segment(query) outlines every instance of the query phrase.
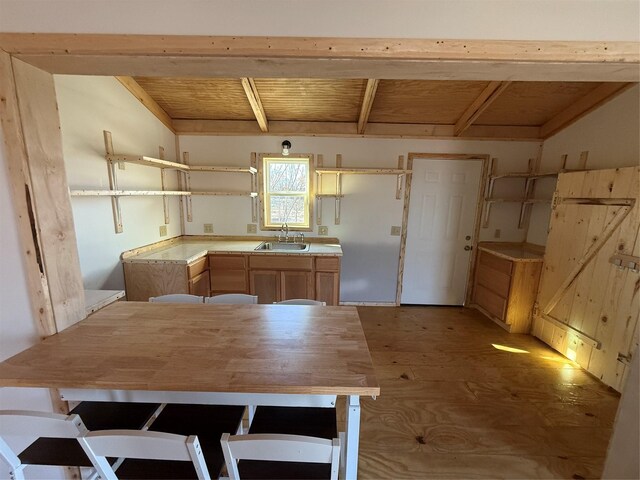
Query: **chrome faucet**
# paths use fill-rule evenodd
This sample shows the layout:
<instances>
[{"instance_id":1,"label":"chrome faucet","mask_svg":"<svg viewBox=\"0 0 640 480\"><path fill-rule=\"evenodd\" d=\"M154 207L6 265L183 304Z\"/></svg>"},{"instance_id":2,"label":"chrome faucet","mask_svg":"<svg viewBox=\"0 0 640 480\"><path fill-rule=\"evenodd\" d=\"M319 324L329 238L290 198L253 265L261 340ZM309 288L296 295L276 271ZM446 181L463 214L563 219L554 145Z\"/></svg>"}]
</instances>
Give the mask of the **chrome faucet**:
<instances>
[{"instance_id":1,"label":"chrome faucet","mask_svg":"<svg viewBox=\"0 0 640 480\"><path fill-rule=\"evenodd\" d=\"M296 240L299 236L300 240L300 243L303 244L304 242L305 237L303 233L301 231L300 233L295 235L294 238L294 243L296 243Z\"/></svg>"},{"instance_id":2,"label":"chrome faucet","mask_svg":"<svg viewBox=\"0 0 640 480\"><path fill-rule=\"evenodd\" d=\"M287 223L283 223L281 229L281 235L284 235L284 242L288 242L289 240L289 228ZM277 241L281 241L281 236L279 236Z\"/></svg>"}]
</instances>

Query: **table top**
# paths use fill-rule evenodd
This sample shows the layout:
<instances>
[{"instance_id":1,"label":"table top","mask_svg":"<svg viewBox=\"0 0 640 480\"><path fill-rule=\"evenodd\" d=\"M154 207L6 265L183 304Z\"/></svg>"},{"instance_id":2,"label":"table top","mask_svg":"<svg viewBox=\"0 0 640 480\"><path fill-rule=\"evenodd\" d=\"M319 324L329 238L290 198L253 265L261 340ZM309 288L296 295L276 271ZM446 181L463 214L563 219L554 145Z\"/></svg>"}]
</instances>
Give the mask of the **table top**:
<instances>
[{"instance_id":1,"label":"table top","mask_svg":"<svg viewBox=\"0 0 640 480\"><path fill-rule=\"evenodd\" d=\"M267 305L177 304L138 302L116 302L100 310L81 322L0 363L0 386L142 390L156 391L223 392L346 395L379 395L380 391L356 307L339 307Z\"/></svg>"}]
</instances>

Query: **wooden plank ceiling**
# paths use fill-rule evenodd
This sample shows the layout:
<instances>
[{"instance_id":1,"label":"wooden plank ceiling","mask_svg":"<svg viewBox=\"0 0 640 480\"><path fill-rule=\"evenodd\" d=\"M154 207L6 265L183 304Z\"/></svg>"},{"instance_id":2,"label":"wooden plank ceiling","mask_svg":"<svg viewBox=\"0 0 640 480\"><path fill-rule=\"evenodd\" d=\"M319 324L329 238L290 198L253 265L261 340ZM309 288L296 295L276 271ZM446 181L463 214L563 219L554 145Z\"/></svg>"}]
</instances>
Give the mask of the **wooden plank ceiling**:
<instances>
[{"instance_id":1,"label":"wooden plank ceiling","mask_svg":"<svg viewBox=\"0 0 640 480\"><path fill-rule=\"evenodd\" d=\"M145 103L154 103L169 116L176 133L245 134L275 134L352 135L398 137L455 137L528 139L541 139L552 135L627 88L630 83L568 82L517 82L441 80L305 79L281 78L198 78L134 77L133 79L149 97Z\"/></svg>"}]
</instances>

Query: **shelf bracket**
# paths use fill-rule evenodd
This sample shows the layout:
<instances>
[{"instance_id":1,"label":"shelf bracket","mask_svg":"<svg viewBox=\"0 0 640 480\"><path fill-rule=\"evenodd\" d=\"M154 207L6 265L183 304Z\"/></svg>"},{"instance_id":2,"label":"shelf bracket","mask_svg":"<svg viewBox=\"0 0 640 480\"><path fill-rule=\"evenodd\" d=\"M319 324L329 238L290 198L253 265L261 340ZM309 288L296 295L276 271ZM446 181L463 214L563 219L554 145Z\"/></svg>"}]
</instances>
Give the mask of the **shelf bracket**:
<instances>
[{"instance_id":1,"label":"shelf bracket","mask_svg":"<svg viewBox=\"0 0 640 480\"><path fill-rule=\"evenodd\" d=\"M316 225L322 225L322 200L320 197L316 197ZM322 193L322 174L316 170L316 192ZM323 167L323 155L318 153L317 158L317 163L316 167L319 168Z\"/></svg>"},{"instance_id":2,"label":"shelf bracket","mask_svg":"<svg viewBox=\"0 0 640 480\"><path fill-rule=\"evenodd\" d=\"M402 181L405 176L404 174L400 174L397 176L396 193L396 199L401 199L402 185ZM398 159L398 169L403 170L404 170L404 156L400 155Z\"/></svg>"},{"instance_id":3,"label":"shelf bracket","mask_svg":"<svg viewBox=\"0 0 640 480\"><path fill-rule=\"evenodd\" d=\"M484 216L483 221L483 225L482 223L483 228L488 228L489 221L491 212L491 207L492 209L493 202L485 202Z\"/></svg>"},{"instance_id":4,"label":"shelf bracket","mask_svg":"<svg viewBox=\"0 0 640 480\"><path fill-rule=\"evenodd\" d=\"M341 207L342 185L342 174L338 172L336 175L336 190L335 207L334 224L339 226L341 219ZM342 168L342 154L336 154L336 168Z\"/></svg>"},{"instance_id":5,"label":"shelf bracket","mask_svg":"<svg viewBox=\"0 0 640 480\"><path fill-rule=\"evenodd\" d=\"M164 221L165 225L170 223L169 210L169 199L165 194L163 197ZM163 168L160 169L161 177L161 187L162 191L166 191L166 170ZM163 146L159 146L159 159L164 160L165 158L165 151Z\"/></svg>"},{"instance_id":6,"label":"shelf bracket","mask_svg":"<svg viewBox=\"0 0 640 480\"><path fill-rule=\"evenodd\" d=\"M115 230L116 234L123 232L122 214L119 199L117 196L112 196L111 199L114 222ZM109 179L110 190L118 190L117 182L116 163L107 158L108 175ZM114 153L111 132L105 130L103 132L106 155L111 155Z\"/></svg>"},{"instance_id":7,"label":"shelf bracket","mask_svg":"<svg viewBox=\"0 0 640 480\"><path fill-rule=\"evenodd\" d=\"M256 171L251 171L251 192L258 192L258 182L256 173L257 169L257 157L256 152L252 152L250 162L251 167ZM251 197L251 215L252 223L257 223L258 219L258 196Z\"/></svg>"},{"instance_id":8,"label":"shelf bracket","mask_svg":"<svg viewBox=\"0 0 640 480\"><path fill-rule=\"evenodd\" d=\"M190 195L186 199L187 221L192 222L193 221L192 208L192 199ZM183 172L184 174L185 187L185 191L191 192L190 177L190 172ZM185 165L189 165L189 152L184 151L183 154L183 162Z\"/></svg>"}]
</instances>

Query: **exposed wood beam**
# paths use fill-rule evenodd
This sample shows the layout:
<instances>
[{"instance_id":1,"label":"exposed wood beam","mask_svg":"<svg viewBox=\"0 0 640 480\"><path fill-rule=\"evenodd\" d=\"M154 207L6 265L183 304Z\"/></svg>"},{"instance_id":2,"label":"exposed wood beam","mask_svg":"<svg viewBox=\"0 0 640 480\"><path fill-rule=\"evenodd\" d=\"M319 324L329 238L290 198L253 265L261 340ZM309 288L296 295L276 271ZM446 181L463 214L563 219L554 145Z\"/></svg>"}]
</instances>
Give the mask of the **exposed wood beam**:
<instances>
[{"instance_id":1,"label":"exposed wood beam","mask_svg":"<svg viewBox=\"0 0 640 480\"><path fill-rule=\"evenodd\" d=\"M186 120L175 119L174 123L177 134L208 135L294 135L317 136L383 138L465 138L482 139L527 140L536 141L540 139L538 127L516 126L470 126L461 137L454 137L454 125L402 124L376 123L368 123L365 135L357 132L358 124L354 122L307 122L285 121L271 121L268 133L261 132L255 122L251 121Z\"/></svg>"},{"instance_id":2,"label":"exposed wood beam","mask_svg":"<svg viewBox=\"0 0 640 480\"><path fill-rule=\"evenodd\" d=\"M259 94L254 82L253 78L242 77L241 80L243 88L253 111L261 131L264 132L268 132L268 121L261 102Z\"/></svg>"},{"instance_id":3,"label":"exposed wood beam","mask_svg":"<svg viewBox=\"0 0 640 480\"><path fill-rule=\"evenodd\" d=\"M612 99L635 84L636 83L603 83L573 104L553 117L540 127L540 136L545 139L551 136L572 124L590 112Z\"/></svg>"},{"instance_id":4,"label":"exposed wood beam","mask_svg":"<svg viewBox=\"0 0 640 480\"><path fill-rule=\"evenodd\" d=\"M471 105L465 111L455 125L454 132L455 136L459 136L472 125L473 122L488 108L511 83L512 82L500 82L492 81L481 93Z\"/></svg>"},{"instance_id":5,"label":"exposed wood beam","mask_svg":"<svg viewBox=\"0 0 640 480\"><path fill-rule=\"evenodd\" d=\"M115 78L135 97L155 116L168 128L175 133L173 126L171 117L166 112L135 80L129 76L116 76Z\"/></svg>"},{"instance_id":6,"label":"exposed wood beam","mask_svg":"<svg viewBox=\"0 0 640 480\"><path fill-rule=\"evenodd\" d=\"M360 134L364 133L368 120L379 83L379 79L368 79L367 82L364 95L358 122L357 132Z\"/></svg>"},{"instance_id":7,"label":"exposed wood beam","mask_svg":"<svg viewBox=\"0 0 640 480\"><path fill-rule=\"evenodd\" d=\"M344 78L435 79L447 80L614 81L638 81L640 76L639 42L588 42L401 39L271 37L243 37L67 34L36 34L2 33L0 37L0 48L34 65L53 73L96 75L211 76L215 77Z\"/></svg>"}]
</instances>

